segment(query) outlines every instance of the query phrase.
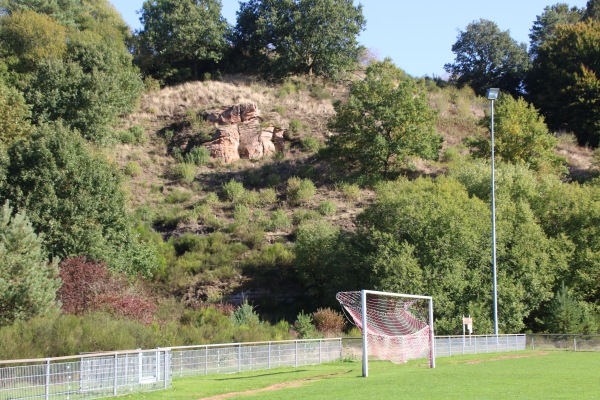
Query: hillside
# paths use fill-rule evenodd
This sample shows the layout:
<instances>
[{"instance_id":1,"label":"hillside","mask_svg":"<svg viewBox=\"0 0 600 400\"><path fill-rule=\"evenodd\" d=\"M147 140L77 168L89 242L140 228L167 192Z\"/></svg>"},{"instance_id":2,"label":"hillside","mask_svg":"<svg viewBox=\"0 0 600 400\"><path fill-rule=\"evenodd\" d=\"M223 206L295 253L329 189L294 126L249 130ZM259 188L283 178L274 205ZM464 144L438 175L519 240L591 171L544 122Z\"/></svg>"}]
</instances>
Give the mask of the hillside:
<instances>
[{"instance_id":1,"label":"hillside","mask_svg":"<svg viewBox=\"0 0 600 400\"><path fill-rule=\"evenodd\" d=\"M327 129L327 121L334 114L332 103L345 97L345 88L306 79L290 80L281 85L269 85L239 76L217 81L187 83L146 94L137 111L124 119L122 129L139 126L145 130L140 144L120 144L110 153L127 177L126 184L131 209L164 238L178 246L177 240L222 235L222 257L215 262L191 256L189 249L179 251L169 263L180 271L167 271L162 278L164 292L183 299L188 305L225 300L237 302L244 296L260 306L261 310L281 315L274 299L298 300L303 291L294 274L284 270L292 267L284 249L293 242L295 230L300 222L309 219L324 219L345 230L353 230L355 217L375 198L373 191L353 180L353 176L344 174L316 155L331 133ZM227 164L214 158L193 167L182 175L180 167L185 164L185 147L180 146L191 138L212 135L216 128L201 117L209 110L245 103L255 103L262 115L277 115L286 127L284 151L255 160L243 159ZM430 87L430 104L439 112L438 131L445 137L439 163L414 159L405 172L412 177L443 174L449 163L469 153L463 139L475 135L483 129L477 124L489 103L468 90ZM590 150L577 147L570 140L562 140L558 151L568 156L571 171L579 177L588 175L593 169ZM305 197L295 198L288 188L288 180L293 177L314 184L314 193L309 186ZM293 316L305 303L296 300L284 317ZM234 195L229 181L241 182L244 190ZM273 260L266 260L277 242L283 246ZM243 245L231 253L236 244Z\"/></svg>"}]
</instances>

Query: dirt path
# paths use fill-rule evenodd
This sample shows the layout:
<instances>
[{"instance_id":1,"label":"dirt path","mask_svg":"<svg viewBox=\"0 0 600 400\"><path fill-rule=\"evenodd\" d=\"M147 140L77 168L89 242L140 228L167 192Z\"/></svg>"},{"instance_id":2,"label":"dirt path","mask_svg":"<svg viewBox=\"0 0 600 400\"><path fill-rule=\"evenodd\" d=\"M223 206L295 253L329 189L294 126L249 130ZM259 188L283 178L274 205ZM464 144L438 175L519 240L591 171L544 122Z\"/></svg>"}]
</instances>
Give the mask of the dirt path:
<instances>
[{"instance_id":1,"label":"dirt path","mask_svg":"<svg viewBox=\"0 0 600 400\"><path fill-rule=\"evenodd\" d=\"M465 363L468 364L478 364L483 363L489 361L497 361L507 359L514 359L521 358L534 357L548 355L549 353L550 352L539 351L538 352L530 354L524 354L506 355L492 358L488 359L483 359L466 361Z\"/></svg>"},{"instance_id":2,"label":"dirt path","mask_svg":"<svg viewBox=\"0 0 600 400\"><path fill-rule=\"evenodd\" d=\"M201 400L218 400L230 398L235 396L256 394L259 393L279 390L287 388L297 388L303 385L308 382L313 381L324 379L330 377L342 375L352 372L352 370L330 374L319 375L311 377L288 382L284 382L276 384L262 388L255 389L239 392L233 392L209 397L198 399Z\"/></svg>"}]
</instances>

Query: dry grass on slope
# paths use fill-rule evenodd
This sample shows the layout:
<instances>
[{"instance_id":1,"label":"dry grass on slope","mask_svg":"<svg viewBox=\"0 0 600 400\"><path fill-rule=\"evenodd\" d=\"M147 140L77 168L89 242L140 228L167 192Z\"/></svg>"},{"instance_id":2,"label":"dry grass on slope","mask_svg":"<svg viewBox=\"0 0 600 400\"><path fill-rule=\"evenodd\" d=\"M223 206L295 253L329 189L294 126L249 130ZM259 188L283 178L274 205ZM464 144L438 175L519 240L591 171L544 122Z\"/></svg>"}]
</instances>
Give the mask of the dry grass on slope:
<instances>
[{"instance_id":1,"label":"dry grass on slope","mask_svg":"<svg viewBox=\"0 0 600 400\"><path fill-rule=\"evenodd\" d=\"M311 120L329 118L334 112L331 99L336 97L336 89L324 88L328 93L320 99L311 94L310 87L324 87L320 82L310 82L306 80L289 81L282 85L274 86L237 76L229 76L220 81L190 82L162 89L159 93L150 93L142 99L140 110L129 117L129 123L143 125L149 121L171 119L184 115L188 109L203 110L244 103L256 103L262 112L268 112L277 110L286 117Z\"/></svg>"}]
</instances>

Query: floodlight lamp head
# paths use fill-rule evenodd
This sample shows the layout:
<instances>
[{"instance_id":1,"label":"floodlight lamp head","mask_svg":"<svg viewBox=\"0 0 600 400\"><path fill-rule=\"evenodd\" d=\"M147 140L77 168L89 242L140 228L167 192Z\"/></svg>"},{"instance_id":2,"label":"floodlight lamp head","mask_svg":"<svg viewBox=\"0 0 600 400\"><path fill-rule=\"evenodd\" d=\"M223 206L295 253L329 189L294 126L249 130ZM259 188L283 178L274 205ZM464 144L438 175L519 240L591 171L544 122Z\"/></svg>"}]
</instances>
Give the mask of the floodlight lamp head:
<instances>
[{"instance_id":1,"label":"floodlight lamp head","mask_svg":"<svg viewBox=\"0 0 600 400\"><path fill-rule=\"evenodd\" d=\"M497 100L500 92L500 89L498 88L489 88L487 92L487 99L490 100Z\"/></svg>"}]
</instances>

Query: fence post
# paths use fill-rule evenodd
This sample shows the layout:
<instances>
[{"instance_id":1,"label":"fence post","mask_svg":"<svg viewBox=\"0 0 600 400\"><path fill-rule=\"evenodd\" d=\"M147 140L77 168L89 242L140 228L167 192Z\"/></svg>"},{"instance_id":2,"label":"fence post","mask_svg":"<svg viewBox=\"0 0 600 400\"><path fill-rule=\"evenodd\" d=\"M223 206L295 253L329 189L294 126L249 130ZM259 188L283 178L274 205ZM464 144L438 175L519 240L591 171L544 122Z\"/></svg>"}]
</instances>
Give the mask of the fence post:
<instances>
[{"instance_id":1,"label":"fence post","mask_svg":"<svg viewBox=\"0 0 600 400\"><path fill-rule=\"evenodd\" d=\"M168 386L168 379L169 375L170 367L169 353L167 349L165 349L164 352L164 388L166 389Z\"/></svg>"},{"instance_id":2,"label":"fence post","mask_svg":"<svg viewBox=\"0 0 600 400\"><path fill-rule=\"evenodd\" d=\"M45 398L48 399L49 399L50 391L50 359L46 359L46 364L45 391Z\"/></svg>"},{"instance_id":3,"label":"fence post","mask_svg":"<svg viewBox=\"0 0 600 400\"><path fill-rule=\"evenodd\" d=\"M205 346L205 375L208 375L208 346Z\"/></svg>"},{"instance_id":4,"label":"fence post","mask_svg":"<svg viewBox=\"0 0 600 400\"><path fill-rule=\"evenodd\" d=\"M296 339L295 344L295 367L298 367L298 342Z\"/></svg>"},{"instance_id":5,"label":"fence post","mask_svg":"<svg viewBox=\"0 0 600 400\"><path fill-rule=\"evenodd\" d=\"M531 341L531 345L533 351L535 348L534 337L532 334Z\"/></svg>"},{"instance_id":6,"label":"fence post","mask_svg":"<svg viewBox=\"0 0 600 400\"><path fill-rule=\"evenodd\" d=\"M268 369L271 369L271 356L272 358L271 349L271 343L269 340L268 345Z\"/></svg>"},{"instance_id":7,"label":"fence post","mask_svg":"<svg viewBox=\"0 0 600 400\"><path fill-rule=\"evenodd\" d=\"M448 339L449 351L449 356L452 356L452 345L451 338L449 335Z\"/></svg>"},{"instance_id":8,"label":"fence post","mask_svg":"<svg viewBox=\"0 0 600 400\"><path fill-rule=\"evenodd\" d=\"M241 348L241 342L238 346L238 372L241 372L242 354Z\"/></svg>"},{"instance_id":9,"label":"fence post","mask_svg":"<svg viewBox=\"0 0 600 400\"><path fill-rule=\"evenodd\" d=\"M322 362L322 354L321 356L322 348L322 339L319 339L319 364L323 363Z\"/></svg>"},{"instance_id":10,"label":"fence post","mask_svg":"<svg viewBox=\"0 0 600 400\"><path fill-rule=\"evenodd\" d=\"M340 338L339 341L340 356L340 360L343 356L343 345L342 338Z\"/></svg>"},{"instance_id":11,"label":"fence post","mask_svg":"<svg viewBox=\"0 0 600 400\"><path fill-rule=\"evenodd\" d=\"M117 381L118 377L117 372L118 358L118 354L115 353L114 358L114 379L113 392L113 396L117 396Z\"/></svg>"},{"instance_id":12,"label":"fence post","mask_svg":"<svg viewBox=\"0 0 600 400\"><path fill-rule=\"evenodd\" d=\"M574 339L574 351L577 352L577 343L576 338L578 337L574 336L573 341Z\"/></svg>"}]
</instances>

